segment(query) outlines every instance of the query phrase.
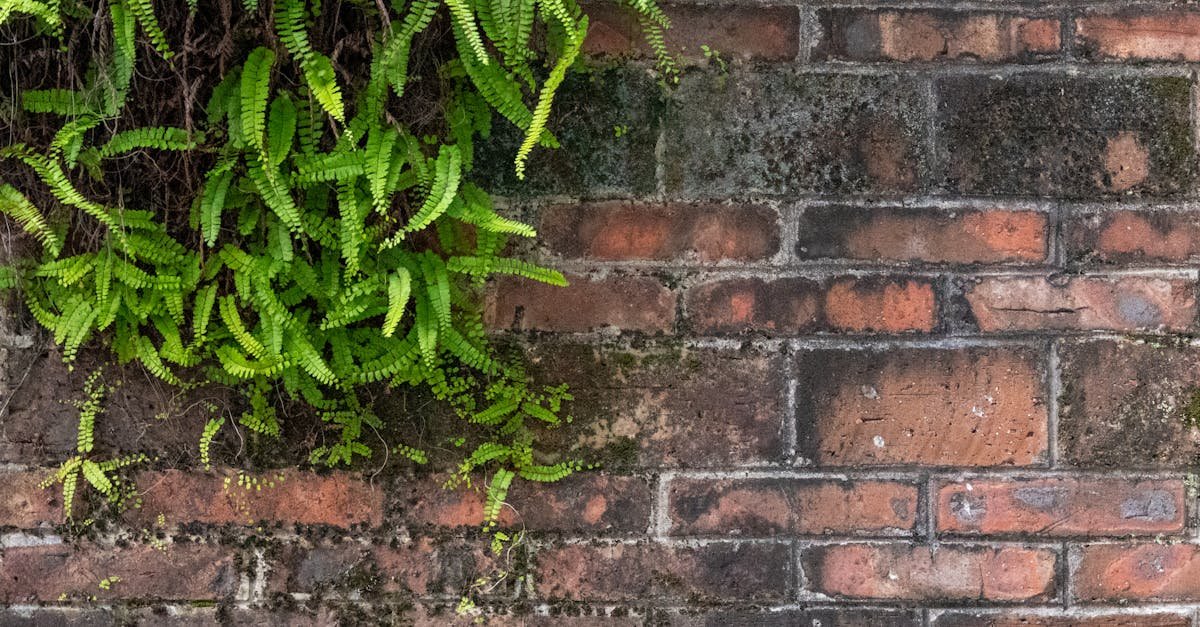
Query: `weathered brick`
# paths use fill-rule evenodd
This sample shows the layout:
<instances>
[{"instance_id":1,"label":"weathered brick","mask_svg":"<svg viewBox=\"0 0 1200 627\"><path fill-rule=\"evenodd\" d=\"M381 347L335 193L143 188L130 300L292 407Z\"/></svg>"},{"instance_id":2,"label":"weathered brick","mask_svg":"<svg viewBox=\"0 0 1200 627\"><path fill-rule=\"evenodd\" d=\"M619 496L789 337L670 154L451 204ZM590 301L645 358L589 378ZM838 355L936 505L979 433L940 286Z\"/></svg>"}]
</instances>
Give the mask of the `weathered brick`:
<instances>
[{"instance_id":1,"label":"weathered brick","mask_svg":"<svg viewBox=\"0 0 1200 627\"><path fill-rule=\"evenodd\" d=\"M1094 262L1112 264L1153 263L1157 262L1176 263L1194 262L1200 258L1200 213L1146 209L1074 214L1066 221L1065 236L1068 258L1075 262L1088 263Z\"/></svg>"},{"instance_id":2,"label":"weathered brick","mask_svg":"<svg viewBox=\"0 0 1200 627\"><path fill-rule=\"evenodd\" d=\"M1192 328L1196 317L1195 285L1192 281L1139 276L1133 277L1069 277L993 276L979 279L965 286L965 296L981 331L1018 331L1051 329L1136 331L1180 331Z\"/></svg>"},{"instance_id":3,"label":"weathered brick","mask_svg":"<svg viewBox=\"0 0 1200 627\"><path fill-rule=\"evenodd\" d=\"M676 295L653 276L611 275L601 278L568 274L569 287L558 287L518 277L506 277L496 280L489 294L486 311L487 324L494 329L533 330L563 332L585 332L606 327L648 333L664 333L673 330L675 318Z\"/></svg>"},{"instance_id":4,"label":"weathered brick","mask_svg":"<svg viewBox=\"0 0 1200 627\"><path fill-rule=\"evenodd\" d=\"M728 5L719 7L679 5L667 5L662 8L671 22L671 27L663 32L666 48L678 58L691 61L702 61L707 58L700 45L706 45L726 59L751 60L791 60L796 57L799 46L799 13L796 7L776 6L741 7ZM636 13L627 7L606 3L587 3L583 9L590 19L587 39L584 44L585 52L595 55L653 57Z\"/></svg>"},{"instance_id":5,"label":"weathered brick","mask_svg":"<svg viewBox=\"0 0 1200 627\"><path fill-rule=\"evenodd\" d=\"M836 609L789 609L765 608L757 610L743 609L685 610L675 613L655 615L664 619L663 624L673 627L717 627L721 626L756 627L918 627L923 624L916 610L840 607Z\"/></svg>"},{"instance_id":6,"label":"weathered brick","mask_svg":"<svg viewBox=\"0 0 1200 627\"><path fill-rule=\"evenodd\" d=\"M971 613L966 611L953 610L940 613L932 622L933 627L1135 627L1188 627L1192 624L1190 615L1166 612L1149 614L1140 612L1135 614L1116 610L1106 613L1075 613L1069 612L1037 613L1008 610Z\"/></svg>"},{"instance_id":7,"label":"weathered brick","mask_svg":"<svg viewBox=\"0 0 1200 627\"><path fill-rule=\"evenodd\" d=\"M705 479L676 479L670 483L668 512L672 533L680 535L729 535L762 536L780 534L822 534L875 535L910 534L915 529L917 514L917 491L915 485L882 481L848 481L805 479L762 478L717 480Z\"/></svg>"},{"instance_id":8,"label":"weathered brick","mask_svg":"<svg viewBox=\"0 0 1200 627\"><path fill-rule=\"evenodd\" d=\"M399 594L423 596L459 594L478 578L491 575L497 563L489 548L481 541L421 537L402 542L370 545L351 542L305 546L295 543L282 547L272 568L267 584L267 592L310 593L326 590L357 592L365 596L384 594ZM501 585L490 596L504 596L510 592L509 586ZM510 570L514 565L504 564Z\"/></svg>"},{"instance_id":9,"label":"weathered brick","mask_svg":"<svg viewBox=\"0 0 1200 627\"><path fill-rule=\"evenodd\" d=\"M1084 54L1096 58L1127 60L1200 61L1200 12L1165 9L1148 11L1130 10L1112 14L1092 14L1076 18L1076 36L1079 50Z\"/></svg>"},{"instance_id":10,"label":"weathered brick","mask_svg":"<svg viewBox=\"0 0 1200 627\"><path fill-rule=\"evenodd\" d=\"M839 598L911 600L1002 601L1050 601L1056 594L1055 573L1057 557L1051 550L1031 548L943 545L935 549L927 546L902 544L845 544L812 547L803 551L801 561L810 589Z\"/></svg>"},{"instance_id":11,"label":"weathered brick","mask_svg":"<svg viewBox=\"0 0 1200 627\"><path fill-rule=\"evenodd\" d=\"M1131 534L1160 534L1182 532L1186 515L1184 486L1182 480L1155 480L1137 481L1114 478L1094 479L1052 478L1045 479L969 479L942 485L937 494L937 528L939 532L958 534L1026 534L1040 536L1121 536Z\"/></svg>"},{"instance_id":12,"label":"weathered brick","mask_svg":"<svg viewBox=\"0 0 1200 627\"><path fill-rule=\"evenodd\" d=\"M529 347L530 368L539 380L568 383L575 400L566 407L574 418L573 423L543 434L546 450L566 450L618 470L632 466L713 468L774 463L783 457L782 422L785 395L783 358L751 350L672 349L651 347L635 352L579 345L550 346L543 344Z\"/></svg>"},{"instance_id":13,"label":"weathered brick","mask_svg":"<svg viewBox=\"0 0 1200 627\"><path fill-rule=\"evenodd\" d=\"M590 472L571 476L554 483L514 482L505 501L513 507L505 507L500 514L502 525L535 531L610 533L643 533L650 525L651 487L648 478L594 473ZM485 495L481 488L441 489L443 477L435 477L436 481L401 479L392 489L394 517L407 526L429 526L446 528L477 527L483 524Z\"/></svg>"},{"instance_id":14,"label":"weathered brick","mask_svg":"<svg viewBox=\"0 0 1200 627\"><path fill-rule=\"evenodd\" d=\"M712 543L696 546L620 543L616 544L576 544L538 549L535 555L536 593L539 598L604 601L643 600L658 598L697 601L731 601L752 602L785 599L792 571L790 546L783 544L753 543Z\"/></svg>"},{"instance_id":15,"label":"weathered brick","mask_svg":"<svg viewBox=\"0 0 1200 627\"><path fill-rule=\"evenodd\" d=\"M953 263L958 264L985 263L1030 263L1044 261L1047 255L1048 221L1045 213L1030 211L987 210L947 210L903 207L869 208L822 206L804 208L799 221L799 238L796 249L797 256L803 260L836 259L887 262Z\"/></svg>"},{"instance_id":16,"label":"weathered brick","mask_svg":"<svg viewBox=\"0 0 1200 627\"><path fill-rule=\"evenodd\" d=\"M0 549L0 601L6 603L55 602L64 594L71 598L199 600L213 600L231 597L239 584L232 551L225 548L200 544L170 544L163 551L143 544L121 547L50 545ZM99 581L110 577L121 578L106 590L99 587Z\"/></svg>"},{"instance_id":17,"label":"weathered brick","mask_svg":"<svg viewBox=\"0 0 1200 627\"><path fill-rule=\"evenodd\" d=\"M224 471L213 474L173 470L140 473L137 482L143 503L141 508L128 510L125 517L147 525L161 513L170 524L232 524L249 525L260 521L308 525L326 525L345 528L357 525L378 526L383 522L384 491L351 473L337 472L325 476L290 469L262 477L271 487L256 489L239 486L234 471Z\"/></svg>"},{"instance_id":18,"label":"weathered brick","mask_svg":"<svg viewBox=\"0 0 1200 627\"><path fill-rule=\"evenodd\" d=\"M1044 463L1047 451L1047 412L1044 401L1044 374L1039 351L1016 347L951 349L913 348L882 351L828 350L807 350L798 355L796 408L799 453L819 465L892 465L899 464L981 466L1031 465Z\"/></svg>"},{"instance_id":19,"label":"weathered brick","mask_svg":"<svg viewBox=\"0 0 1200 627\"><path fill-rule=\"evenodd\" d=\"M718 262L724 260L747 261L768 258L779 249L779 226L777 212L765 206L673 203L636 203L625 201L550 206L542 213L539 233L540 241L554 252L567 257L607 260L634 260Z\"/></svg>"},{"instance_id":20,"label":"weathered brick","mask_svg":"<svg viewBox=\"0 0 1200 627\"><path fill-rule=\"evenodd\" d=\"M974 194L1004 194L1070 197L1097 197L1113 195L1171 196L1190 191L1196 178L1190 121L1190 82L1185 77L1109 78L1029 74L1003 77L976 76L943 78L936 81L938 138L945 168L941 184L950 191Z\"/></svg>"},{"instance_id":21,"label":"weathered brick","mask_svg":"<svg viewBox=\"0 0 1200 627\"><path fill-rule=\"evenodd\" d=\"M1099 544L1080 547L1077 555L1072 558L1072 576L1074 597L1081 601L1195 601L1200 598L1200 554L1194 544Z\"/></svg>"},{"instance_id":22,"label":"weathered brick","mask_svg":"<svg viewBox=\"0 0 1200 627\"><path fill-rule=\"evenodd\" d=\"M668 193L701 198L720 197L736 189L739 196L817 192L841 193L850 192L904 193L920 189L926 161L920 139L925 129L923 100L913 81L890 77L801 73L791 68L779 66L720 74L705 72L687 72L674 92L674 105L666 112L663 154L665 185Z\"/></svg>"},{"instance_id":23,"label":"weathered brick","mask_svg":"<svg viewBox=\"0 0 1200 627\"><path fill-rule=\"evenodd\" d=\"M44 489L39 486L42 480L51 474L52 470L48 469L42 472L30 471L25 472L11 471L0 471L0 485L4 485L4 491L0 498L0 528L5 527L29 528L62 524L64 520L61 491L57 485Z\"/></svg>"},{"instance_id":24,"label":"weathered brick","mask_svg":"<svg viewBox=\"0 0 1200 627\"><path fill-rule=\"evenodd\" d=\"M899 333L932 330L936 323L936 306L933 286L929 280L880 277L843 278L828 281L820 281L797 277L769 280L754 278L718 280L693 287L686 295L686 305L693 330L699 333L735 333L747 331L762 331L776 333L805 333L826 331Z\"/></svg>"},{"instance_id":25,"label":"weathered brick","mask_svg":"<svg viewBox=\"0 0 1200 627\"><path fill-rule=\"evenodd\" d=\"M553 111L547 126L560 142L559 149L536 148L530 157L524 180L516 178L513 159L523 139L523 131L498 115L494 117L491 138L475 145L473 178L491 193L512 196L532 196L539 195L604 196L654 193L657 189L655 152L660 129L659 122L663 107L662 91L652 76L637 68L614 68L584 73L570 73L556 94Z\"/></svg>"},{"instance_id":26,"label":"weathered brick","mask_svg":"<svg viewBox=\"0 0 1200 627\"><path fill-rule=\"evenodd\" d=\"M1061 461L1074 466L1108 466L1126 468L1183 467L1189 465L1200 448L1200 431L1187 425L1194 417L1200 371L1200 349L1182 344L1159 344L1124 341L1067 342L1060 352L1062 387L1058 435Z\"/></svg>"},{"instance_id":27,"label":"weathered brick","mask_svg":"<svg viewBox=\"0 0 1200 627\"><path fill-rule=\"evenodd\" d=\"M903 61L976 60L990 62L1010 60L1029 60L1057 52L1061 49L1060 34L1061 26L1057 19L1008 14L938 10L905 11L838 8L820 10L817 14L824 34L815 51L815 58L861 61Z\"/></svg>"}]
</instances>

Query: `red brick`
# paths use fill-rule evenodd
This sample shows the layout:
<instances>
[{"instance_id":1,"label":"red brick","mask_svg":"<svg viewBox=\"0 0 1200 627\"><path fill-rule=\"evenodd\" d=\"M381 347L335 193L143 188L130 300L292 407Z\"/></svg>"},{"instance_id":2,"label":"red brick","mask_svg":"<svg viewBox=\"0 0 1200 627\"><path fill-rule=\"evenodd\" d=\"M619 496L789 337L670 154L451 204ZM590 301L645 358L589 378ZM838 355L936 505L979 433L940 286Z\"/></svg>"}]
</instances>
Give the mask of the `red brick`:
<instances>
[{"instance_id":1,"label":"red brick","mask_svg":"<svg viewBox=\"0 0 1200 627\"><path fill-rule=\"evenodd\" d=\"M970 613L956 610L945 612L937 616L932 622L933 627L1190 627L1192 623L1189 615L1164 612L1151 614L1137 613L1124 613L1118 610L1098 614L1090 612L1082 613L1056 611L1052 613L1037 613L1007 610L992 612Z\"/></svg>"},{"instance_id":2,"label":"red brick","mask_svg":"<svg viewBox=\"0 0 1200 627\"><path fill-rule=\"evenodd\" d=\"M1091 277L985 277L966 287L966 297L981 331L1017 331L1051 329L1131 331L1136 330L1186 330L1192 327L1196 314L1195 285L1190 281L1136 276L1123 278Z\"/></svg>"},{"instance_id":3,"label":"red brick","mask_svg":"<svg viewBox=\"0 0 1200 627\"><path fill-rule=\"evenodd\" d=\"M1193 262L1200 258L1200 213L1146 210L1127 210L1073 216L1066 225L1068 255L1073 260L1123 264L1141 262L1161 262L1176 263Z\"/></svg>"},{"instance_id":4,"label":"red brick","mask_svg":"<svg viewBox=\"0 0 1200 627\"><path fill-rule=\"evenodd\" d=\"M478 578L492 575L497 567L512 569L512 564L498 562L484 541L419 537L408 541L371 545L349 541L336 544L301 545L294 543L283 548L273 565L267 584L267 592L308 593L332 589L345 592L356 591L364 595L397 594L423 596L460 594ZM492 592L501 597L508 591L506 586L500 586Z\"/></svg>"},{"instance_id":5,"label":"red brick","mask_svg":"<svg viewBox=\"0 0 1200 627\"><path fill-rule=\"evenodd\" d=\"M1044 463L1047 449L1047 412L1043 401L1044 375L1038 350L1000 347L955 349L910 348L883 351L815 350L802 352L798 358L797 413L800 453L820 465L839 466L855 465L1020 466Z\"/></svg>"},{"instance_id":6,"label":"red brick","mask_svg":"<svg viewBox=\"0 0 1200 627\"><path fill-rule=\"evenodd\" d=\"M649 333L671 331L674 325L676 296L658 280L650 277L614 275L603 278L572 275L567 277L570 285L564 288L513 277L497 279L489 293L486 312L487 325L495 329L532 330L563 332L585 332L605 327Z\"/></svg>"},{"instance_id":7,"label":"red brick","mask_svg":"<svg viewBox=\"0 0 1200 627\"><path fill-rule=\"evenodd\" d=\"M614 544L576 544L539 549L535 555L536 594L539 598L605 601L641 601L655 598L686 599L690 602L729 601L752 602L785 599L792 570L789 546L784 544L750 543L712 543L696 546L618 543Z\"/></svg>"},{"instance_id":8,"label":"red brick","mask_svg":"<svg viewBox=\"0 0 1200 627\"><path fill-rule=\"evenodd\" d=\"M702 61L706 58L700 45L706 45L727 60L791 60L796 57L799 46L799 13L795 7L777 6L738 7L729 5L717 7L665 5L664 10L672 24L664 33L665 46L676 56L684 60ZM584 51L594 55L647 57L652 56L635 13L625 7L606 3L590 3L583 7L590 20Z\"/></svg>"},{"instance_id":9,"label":"red brick","mask_svg":"<svg viewBox=\"0 0 1200 627\"><path fill-rule=\"evenodd\" d=\"M1056 554L1050 550L1012 547L997 548L944 545L936 548L903 544L878 545L870 544L846 544L814 547L803 551L802 560L805 576L814 591L840 598L904 600L1050 601L1055 597Z\"/></svg>"},{"instance_id":10,"label":"red brick","mask_svg":"<svg viewBox=\"0 0 1200 627\"><path fill-rule=\"evenodd\" d=\"M764 478L732 480L676 479L670 485L668 514L673 534L684 535L731 535L760 536L780 534L909 534L915 529L917 514L917 489L911 484L882 481L850 481Z\"/></svg>"},{"instance_id":11,"label":"red brick","mask_svg":"<svg viewBox=\"0 0 1200 627\"><path fill-rule=\"evenodd\" d=\"M57 525L64 521L61 487L58 483L46 489L39 487L40 482L54 471L48 469L44 471L17 472L13 471L0 472L0 484L6 487L0 498L0 527L30 528Z\"/></svg>"},{"instance_id":12,"label":"red brick","mask_svg":"<svg viewBox=\"0 0 1200 627\"><path fill-rule=\"evenodd\" d=\"M553 346L543 343L529 346L530 371L539 380L567 383L575 399L568 407L574 422L540 435L544 450L568 451L582 459L599 461L606 468L666 467L721 468L779 463L783 455L782 422L786 392L783 357L753 349L732 350L650 347L639 350L618 350L578 344Z\"/></svg>"},{"instance_id":13,"label":"red brick","mask_svg":"<svg viewBox=\"0 0 1200 627\"><path fill-rule=\"evenodd\" d=\"M230 597L236 590L239 579L235 569L233 552L225 548L199 544L170 544L161 550L145 545L120 547L49 545L2 549L0 553L0 603L55 602L64 594L72 598L116 599L121 598L180 600L214 600ZM120 580L105 591L97 585L102 579L119 576Z\"/></svg>"},{"instance_id":14,"label":"red brick","mask_svg":"<svg viewBox=\"0 0 1200 627\"><path fill-rule=\"evenodd\" d=\"M813 207L804 210L800 218L797 254L802 259L846 259L887 262L905 261L931 263L1028 263L1046 260L1048 219L1044 213L1029 211L988 210L984 211L894 208Z\"/></svg>"},{"instance_id":15,"label":"red brick","mask_svg":"<svg viewBox=\"0 0 1200 627\"><path fill-rule=\"evenodd\" d=\"M872 277L835 279L827 284L804 278L791 277L771 280L754 278L721 280L699 285L687 293L687 308L694 330L699 333L734 333L748 331L761 331L781 333L806 333L826 331L897 333L933 330L935 323L935 297L932 284L926 280Z\"/></svg>"},{"instance_id":16,"label":"red brick","mask_svg":"<svg viewBox=\"0 0 1200 627\"><path fill-rule=\"evenodd\" d=\"M898 11L892 10L876 11L860 9L826 9L818 14L825 35L817 49L817 58L862 61L922 61L971 59L990 62L1019 59L1055 53L1061 49L1059 20L994 13L959 12L940 10Z\"/></svg>"},{"instance_id":17,"label":"red brick","mask_svg":"<svg viewBox=\"0 0 1200 627\"><path fill-rule=\"evenodd\" d=\"M935 324L936 303L932 285L926 281L910 280L882 283L868 279L841 279L831 284L825 298L825 315L832 328L856 332L873 332L896 333L910 331L932 331Z\"/></svg>"},{"instance_id":18,"label":"red brick","mask_svg":"<svg viewBox=\"0 0 1200 627\"><path fill-rule=\"evenodd\" d=\"M1087 545L1080 548L1078 558L1072 558L1072 576L1074 595L1079 601L1178 601L1193 602L1200 599L1200 556L1194 544L1105 544Z\"/></svg>"},{"instance_id":19,"label":"red brick","mask_svg":"<svg viewBox=\"0 0 1200 627\"><path fill-rule=\"evenodd\" d=\"M1160 480L1132 481L1114 478L1096 479L1068 479L995 480L974 479L943 485L938 492L937 527L940 532L962 534L1027 534L1041 536L1118 536L1130 534L1176 533L1183 530L1185 522L1185 494L1182 480Z\"/></svg>"},{"instance_id":20,"label":"red brick","mask_svg":"<svg viewBox=\"0 0 1200 627\"><path fill-rule=\"evenodd\" d=\"M139 509L129 510L128 517L146 525L162 513L170 525L191 523L248 525L262 521L309 525L327 525L346 528L355 525L379 526L382 522L384 491L351 473L339 472L323 475L289 469L260 477L265 482L274 482L274 487L265 486L255 490L239 487L235 471L228 471L212 474L172 470L142 473L137 479L144 505Z\"/></svg>"},{"instance_id":21,"label":"red brick","mask_svg":"<svg viewBox=\"0 0 1200 627\"><path fill-rule=\"evenodd\" d=\"M514 482L505 501L513 507L505 507L500 514L503 526L538 531L605 533L643 533L650 524L651 486L647 478L586 472L571 476L557 482L544 484L526 481ZM395 517L405 525L449 528L478 527L483 523L484 492L481 486L448 490L441 487L444 477L437 476L432 480L401 479L391 490L394 500Z\"/></svg>"},{"instance_id":22,"label":"red brick","mask_svg":"<svg viewBox=\"0 0 1200 627\"><path fill-rule=\"evenodd\" d=\"M672 203L635 203L624 201L604 202L550 206L542 214L539 231L540 240L553 251L564 256L604 260L648 260L663 261L684 260L706 262L729 260L749 261L771 257L779 248L778 215L774 210L764 206Z\"/></svg>"},{"instance_id":23,"label":"red brick","mask_svg":"<svg viewBox=\"0 0 1200 627\"><path fill-rule=\"evenodd\" d=\"M1076 19L1076 36L1082 50L1094 57L1127 60L1200 61L1200 12L1168 10L1150 12L1139 12L1129 11L1113 15L1089 15Z\"/></svg>"}]
</instances>

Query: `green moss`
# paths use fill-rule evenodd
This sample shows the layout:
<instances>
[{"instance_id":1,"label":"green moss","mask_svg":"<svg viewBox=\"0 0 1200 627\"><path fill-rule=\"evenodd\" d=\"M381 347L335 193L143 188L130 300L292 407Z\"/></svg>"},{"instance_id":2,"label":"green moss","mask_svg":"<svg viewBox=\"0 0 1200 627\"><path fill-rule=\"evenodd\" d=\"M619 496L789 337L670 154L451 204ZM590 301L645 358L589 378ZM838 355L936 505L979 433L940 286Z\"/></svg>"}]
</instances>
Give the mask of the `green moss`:
<instances>
[{"instance_id":1,"label":"green moss","mask_svg":"<svg viewBox=\"0 0 1200 627\"><path fill-rule=\"evenodd\" d=\"M637 439L625 436L614 439L596 453L597 462L603 469L614 472L627 472L637 466L640 449Z\"/></svg>"},{"instance_id":2,"label":"green moss","mask_svg":"<svg viewBox=\"0 0 1200 627\"><path fill-rule=\"evenodd\" d=\"M1184 422L1189 426L1196 427L1200 427L1200 387L1194 387L1190 390L1188 401L1184 408Z\"/></svg>"}]
</instances>

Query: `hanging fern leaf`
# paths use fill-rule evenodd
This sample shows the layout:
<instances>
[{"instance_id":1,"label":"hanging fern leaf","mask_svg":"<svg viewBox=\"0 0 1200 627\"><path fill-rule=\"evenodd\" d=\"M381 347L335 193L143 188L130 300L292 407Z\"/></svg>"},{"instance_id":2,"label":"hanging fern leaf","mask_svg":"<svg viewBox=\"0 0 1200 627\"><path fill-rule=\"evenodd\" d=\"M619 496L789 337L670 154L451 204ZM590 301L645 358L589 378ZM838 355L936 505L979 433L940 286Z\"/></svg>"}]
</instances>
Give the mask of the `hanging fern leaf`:
<instances>
[{"instance_id":1,"label":"hanging fern leaf","mask_svg":"<svg viewBox=\"0 0 1200 627\"><path fill-rule=\"evenodd\" d=\"M411 276L407 269L402 267L397 269L396 273L389 278L388 291L388 308L381 333L386 337L392 337L402 317L409 300L411 292Z\"/></svg>"},{"instance_id":2,"label":"hanging fern leaf","mask_svg":"<svg viewBox=\"0 0 1200 627\"><path fill-rule=\"evenodd\" d=\"M154 14L153 7L150 0L125 0L126 5L151 41L155 49L163 58L169 60L174 56L168 45L165 34L160 27Z\"/></svg>"},{"instance_id":3,"label":"hanging fern leaf","mask_svg":"<svg viewBox=\"0 0 1200 627\"><path fill-rule=\"evenodd\" d=\"M490 61L476 25L475 18L466 0L445 0L446 4L450 9L456 25L456 36L460 37L465 41L464 45L469 48L479 63L486 66Z\"/></svg>"},{"instance_id":4,"label":"hanging fern leaf","mask_svg":"<svg viewBox=\"0 0 1200 627\"><path fill-rule=\"evenodd\" d=\"M34 236L45 249L50 258L56 258L61 252L63 245L60 235L51 228L40 210L15 188L10 185L0 185L0 212L14 219L21 227L25 231Z\"/></svg>"},{"instance_id":5,"label":"hanging fern leaf","mask_svg":"<svg viewBox=\"0 0 1200 627\"><path fill-rule=\"evenodd\" d=\"M192 149L203 140L202 136L193 137L183 129L167 127L145 127L117 133L99 149L99 157L106 158L144 148L160 150L183 151Z\"/></svg>"},{"instance_id":6,"label":"hanging fern leaf","mask_svg":"<svg viewBox=\"0 0 1200 627\"><path fill-rule=\"evenodd\" d=\"M574 62L582 46L587 30L587 17L582 17L577 29L569 34L570 38L562 55L558 60L544 84L523 141L517 153L515 164L517 178L523 180L525 176L526 161L533 148L540 140L546 128L555 93L565 78L566 72ZM559 16L565 28L571 28L568 16ZM556 0L539 0L545 5L557 6Z\"/></svg>"},{"instance_id":7,"label":"hanging fern leaf","mask_svg":"<svg viewBox=\"0 0 1200 627\"><path fill-rule=\"evenodd\" d=\"M260 46L250 54L243 66L241 75L240 98L241 131L249 145L257 149L265 161L266 146L263 142L266 125L266 110L268 102L268 93L271 71L275 58L274 52Z\"/></svg>"},{"instance_id":8,"label":"hanging fern leaf","mask_svg":"<svg viewBox=\"0 0 1200 627\"><path fill-rule=\"evenodd\" d=\"M340 122L345 122L345 116L342 92L337 82L336 75L332 63L329 58L319 52L313 52L307 61L303 63L302 68L306 82L314 97L324 110L335 119Z\"/></svg>"}]
</instances>

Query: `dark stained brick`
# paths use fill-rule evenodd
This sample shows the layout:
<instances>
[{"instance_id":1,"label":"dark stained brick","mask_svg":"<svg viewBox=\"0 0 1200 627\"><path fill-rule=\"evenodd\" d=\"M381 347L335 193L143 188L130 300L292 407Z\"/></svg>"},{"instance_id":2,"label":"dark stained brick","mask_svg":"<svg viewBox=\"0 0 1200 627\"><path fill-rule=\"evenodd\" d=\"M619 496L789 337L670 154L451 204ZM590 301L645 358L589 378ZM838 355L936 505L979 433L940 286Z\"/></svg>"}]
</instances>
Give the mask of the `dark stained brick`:
<instances>
[{"instance_id":1,"label":"dark stained brick","mask_svg":"<svg viewBox=\"0 0 1200 627\"><path fill-rule=\"evenodd\" d=\"M530 368L540 382L567 383L576 400L566 406L574 420L570 425L544 433L547 451L561 446L614 470L635 467L694 467L705 468L768 464L779 461L783 456L782 419L785 390L782 358L753 350L682 349L650 346L640 351L609 349L574 344L554 346L543 344L530 346Z\"/></svg>"},{"instance_id":2,"label":"dark stained brick","mask_svg":"<svg viewBox=\"0 0 1200 627\"><path fill-rule=\"evenodd\" d=\"M866 192L893 193L919 190L926 163L919 138L924 130L922 101L912 81L881 77L804 74L783 67L764 67L755 72L734 71L727 75L699 72L688 73L682 79L667 115L664 154L667 192L694 197L722 196L735 189L737 195Z\"/></svg>"},{"instance_id":3,"label":"dark stained brick","mask_svg":"<svg viewBox=\"0 0 1200 627\"><path fill-rule=\"evenodd\" d=\"M584 195L604 195L654 192L656 188L655 153L661 108L661 91L655 80L643 70L629 68L570 74L558 91L548 128L561 141L560 149L536 148L530 158L524 182L516 178L513 161L523 133L508 121L498 117L493 120L493 138L476 144L474 178L490 193L518 196L548 194Z\"/></svg>"},{"instance_id":4,"label":"dark stained brick","mask_svg":"<svg viewBox=\"0 0 1200 627\"><path fill-rule=\"evenodd\" d=\"M1184 78L1091 78L1032 74L999 78L980 76L943 78L936 82L938 138L944 168L942 184L949 191L974 194L1007 194L1083 198L1123 195L1174 196L1191 191L1196 176L1190 120L1190 82Z\"/></svg>"},{"instance_id":5,"label":"dark stained brick","mask_svg":"<svg viewBox=\"0 0 1200 627\"><path fill-rule=\"evenodd\" d=\"M1032 263L1044 260L1047 253L1047 216L1043 213L1027 211L955 209L951 210L900 207L864 208L837 206L817 206L804 209L799 220L799 238L796 248L797 257L806 260L844 259L884 263L900 262L969 264L978 263Z\"/></svg>"},{"instance_id":6,"label":"dark stained brick","mask_svg":"<svg viewBox=\"0 0 1200 627\"><path fill-rule=\"evenodd\" d=\"M1136 210L1085 212L1072 214L1067 220L1064 228L1068 259L1077 263L1121 264L1170 264L1193 263L1200 259L1200 213L1189 211L1158 210L1140 208Z\"/></svg>"},{"instance_id":7,"label":"dark stained brick","mask_svg":"<svg viewBox=\"0 0 1200 627\"><path fill-rule=\"evenodd\" d=\"M784 599L792 574L790 545L763 543L714 543L693 547L650 543L576 544L538 549L534 559L538 597L548 599L601 600L617 601L659 598L696 601L738 600L746 602Z\"/></svg>"}]
</instances>

